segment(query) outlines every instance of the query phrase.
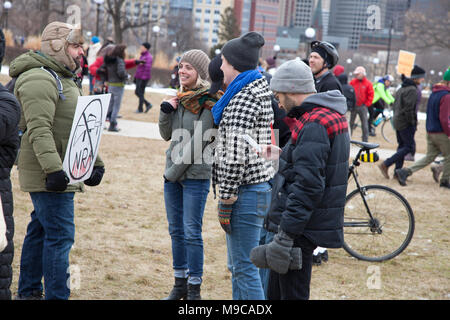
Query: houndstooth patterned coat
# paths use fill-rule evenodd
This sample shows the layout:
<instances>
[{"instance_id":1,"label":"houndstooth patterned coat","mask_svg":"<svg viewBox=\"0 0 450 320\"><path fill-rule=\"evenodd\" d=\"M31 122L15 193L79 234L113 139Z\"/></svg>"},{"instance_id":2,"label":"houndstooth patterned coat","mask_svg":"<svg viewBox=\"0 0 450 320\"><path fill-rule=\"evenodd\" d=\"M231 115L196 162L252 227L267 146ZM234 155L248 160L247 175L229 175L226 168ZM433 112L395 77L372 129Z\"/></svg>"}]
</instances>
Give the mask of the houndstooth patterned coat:
<instances>
[{"instance_id":1,"label":"houndstooth patterned coat","mask_svg":"<svg viewBox=\"0 0 450 320\"><path fill-rule=\"evenodd\" d=\"M271 130L270 125L274 118L271 102L271 92L265 79L261 78L250 83L234 96L224 110L218 131L215 147L213 170L213 187L219 185L219 199L229 199L238 195L238 188L242 185L255 184L269 181L274 176L275 172L271 162L263 159L256 152L243 138L243 134L248 134L259 144L271 144Z\"/></svg>"}]
</instances>

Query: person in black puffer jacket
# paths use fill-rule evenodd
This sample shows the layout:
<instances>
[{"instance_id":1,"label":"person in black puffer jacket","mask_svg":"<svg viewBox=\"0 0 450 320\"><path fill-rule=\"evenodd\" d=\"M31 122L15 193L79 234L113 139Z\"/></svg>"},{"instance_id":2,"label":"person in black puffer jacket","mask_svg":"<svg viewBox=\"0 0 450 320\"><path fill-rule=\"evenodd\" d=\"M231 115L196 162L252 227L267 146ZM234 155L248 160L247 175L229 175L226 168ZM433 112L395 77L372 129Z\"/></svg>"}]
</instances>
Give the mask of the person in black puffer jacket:
<instances>
[{"instance_id":1,"label":"person in black puffer jacket","mask_svg":"<svg viewBox=\"0 0 450 320\"><path fill-rule=\"evenodd\" d=\"M20 142L18 131L18 125L20 118L20 106L15 96L0 84L0 195L2 203L4 217L6 225L6 238L8 243L5 249L0 252L0 300L11 300L11 294L10 287L12 280L12 264L14 253L14 246L13 242L14 230L12 186L11 187L10 173L16 158ZM1 214L0 218L4 218Z\"/></svg>"},{"instance_id":2,"label":"person in black puffer jacket","mask_svg":"<svg viewBox=\"0 0 450 320\"><path fill-rule=\"evenodd\" d=\"M268 231L276 233L272 242L255 248L251 251L250 259L258 268L270 268L267 299L272 300L309 299L313 251L318 246L329 248L340 248L343 244L343 218L347 187L348 163L350 151L350 141L346 116L347 106L345 98L337 89L317 94L310 69L299 58L284 63L274 74L270 86L288 115L299 120L289 142L283 149L279 162L279 170L273 181L271 206L263 227Z\"/></svg>"}]
</instances>

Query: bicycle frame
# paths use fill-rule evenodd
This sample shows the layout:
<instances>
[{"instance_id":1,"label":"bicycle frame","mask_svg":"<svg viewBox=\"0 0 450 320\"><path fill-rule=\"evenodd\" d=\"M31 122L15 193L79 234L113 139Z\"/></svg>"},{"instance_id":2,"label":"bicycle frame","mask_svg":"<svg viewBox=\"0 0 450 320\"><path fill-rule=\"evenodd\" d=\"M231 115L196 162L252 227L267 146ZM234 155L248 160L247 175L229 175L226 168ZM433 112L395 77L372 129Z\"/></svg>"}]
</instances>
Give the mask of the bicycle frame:
<instances>
[{"instance_id":1,"label":"bicycle frame","mask_svg":"<svg viewBox=\"0 0 450 320\"><path fill-rule=\"evenodd\" d=\"M362 152L366 150L362 149L361 147L355 158L352 164L349 168L348 180L352 175L354 179L358 190L363 200L364 205L367 211L370 218L370 219L369 222L359 222L346 223L345 226L350 227L357 227L366 226L371 228L374 227L370 225L370 221L374 221L374 219L365 198L365 192L364 187L361 187L357 178L357 173L355 172L355 168L360 165L360 163L359 158Z\"/></svg>"}]
</instances>

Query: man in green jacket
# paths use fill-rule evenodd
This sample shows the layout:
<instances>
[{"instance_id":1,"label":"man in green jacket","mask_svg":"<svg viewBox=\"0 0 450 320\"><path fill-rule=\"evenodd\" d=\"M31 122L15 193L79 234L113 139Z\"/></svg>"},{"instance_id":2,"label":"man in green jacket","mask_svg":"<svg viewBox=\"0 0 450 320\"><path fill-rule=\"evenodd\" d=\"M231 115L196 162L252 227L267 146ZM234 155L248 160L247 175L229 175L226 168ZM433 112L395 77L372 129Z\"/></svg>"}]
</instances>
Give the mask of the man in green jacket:
<instances>
[{"instance_id":1,"label":"man in green jacket","mask_svg":"<svg viewBox=\"0 0 450 320\"><path fill-rule=\"evenodd\" d=\"M14 92L22 107L22 112L19 128L23 133L18 161L19 179L21 190L30 194L34 208L24 241L22 251L17 299L42 299L42 276L45 281L45 299L69 299L70 289L68 285L69 273L69 253L74 241L75 228L74 221L74 193L84 191L83 183L70 184L62 164L67 146L78 98L83 93L76 76L80 67L83 39L80 29L68 24L53 21L43 31L40 51L25 53L14 60L10 66L10 77L17 77ZM104 171L104 164L98 156L91 177L84 184L94 186L100 184ZM52 76L51 71L58 75L60 82Z\"/></svg>"},{"instance_id":2,"label":"man in green jacket","mask_svg":"<svg viewBox=\"0 0 450 320\"><path fill-rule=\"evenodd\" d=\"M386 105L390 105L390 104L394 103L395 99L391 94L389 90L388 90L394 79L391 75L386 75L380 79L373 85L374 93L374 98L371 105L368 109L369 113L368 126L369 124L369 136L376 136L374 123L373 123L380 113L382 113Z\"/></svg>"}]
</instances>

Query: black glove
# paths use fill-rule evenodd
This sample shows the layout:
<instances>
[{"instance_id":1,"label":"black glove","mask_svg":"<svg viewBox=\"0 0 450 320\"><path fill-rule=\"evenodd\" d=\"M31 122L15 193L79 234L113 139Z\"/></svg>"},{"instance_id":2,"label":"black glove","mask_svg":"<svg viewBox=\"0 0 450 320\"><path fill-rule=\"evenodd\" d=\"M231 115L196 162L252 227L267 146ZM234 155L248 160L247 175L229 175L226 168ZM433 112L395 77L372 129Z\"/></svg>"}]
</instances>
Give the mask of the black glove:
<instances>
[{"instance_id":1,"label":"black glove","mask_svg":"<svg viewBox=\"0 0 450 320\"><path fill-rule=\"evenodd\" d=\"M231 216L233 204L226 204L219 201L218 206L218 218L221 226L224 231L229 234L231 233Z\"/></svg>"},{"instance_id":2,"label":"black glove","mask_svg":"<svg viewBox=\"0 0 450 320\"><path fill-rule=\"evenodd\" d=\"M271 243L255 247L250 251L250 259L255 266L259 268L268 268L280 274L286 274L290 268L290 270L300 270L302 267L302 259L301 248L298 247L292 248L294 240L281 230L275 235L275 237Z\"/></svg>"},{"instance_id":3,"label":"black glove","mask_svg":"<svg viewBox=\"0 0 450 320\"><path fill-rule=\"evenodd\" d=\"M48 191L59 192L65 191L69 182L69 179L66 174L63 170L62 170L51 173L49 173L46 178L46 182L45 186Z\"/></svg>"},{"instance_id":4,"label":"black glove","mask_svg":"<svg viewBox=\"0 0 450 320\"><path fill-rule=\"evenodd\" d=\"M175 108L169 103L165 101L161 105L161 111L162 111L167 114L171 113L171 112L175 111Z\"/></svg>"},{"instance_id":5,"label":"black glove","mask_svg":"<svg viewBox=\"0 0 450 320\"><path fill-rule=\"evenodd\" d=\"M84 181L84 184L90 186L95 186L99 185L102 179L103 175L105 171L104 167L100 166L94 166L93 170L91 174L90 178Z\"/></svg>"},{"instance_id":6,"label":"black glove","mask_svg":"<svg viewBox=\"0 0 450 320\"><path fill-rule=\"evenodd\" d=\"M143 60L136 59L135 62L136 65L143 64L146 62Z\"/></svg>"}]
</instances>

